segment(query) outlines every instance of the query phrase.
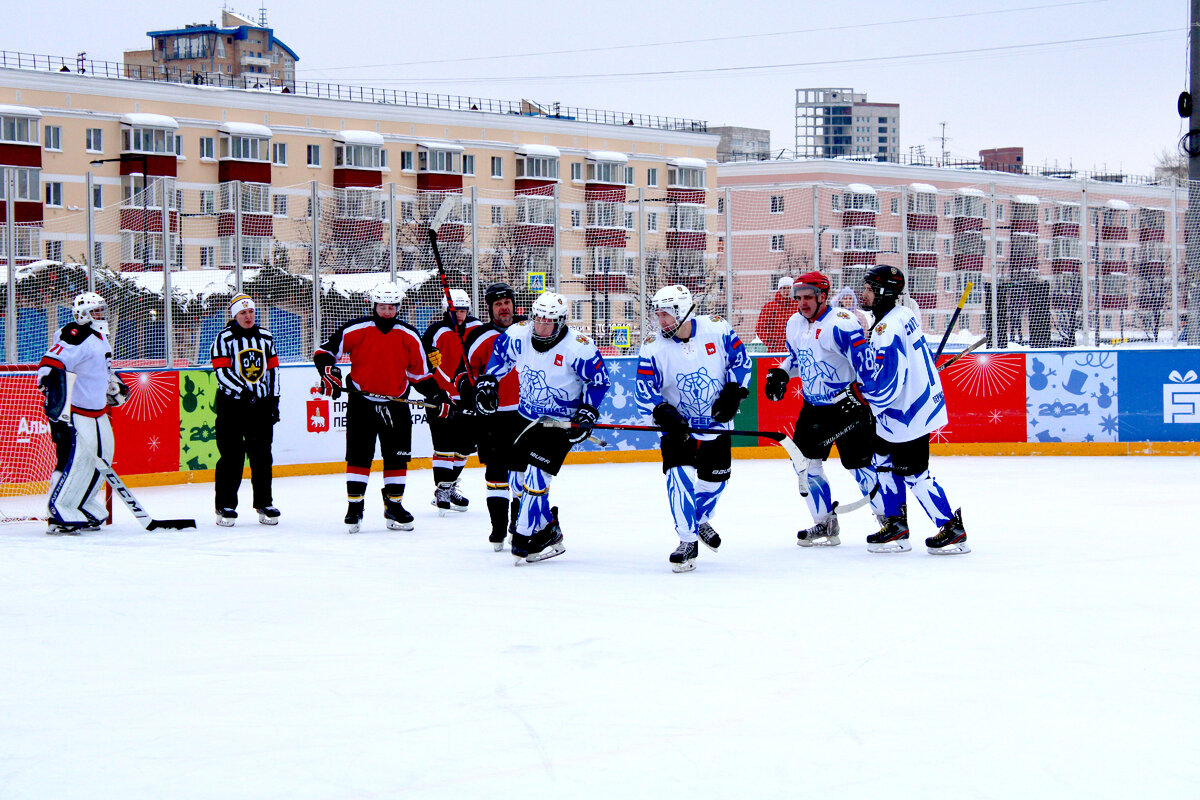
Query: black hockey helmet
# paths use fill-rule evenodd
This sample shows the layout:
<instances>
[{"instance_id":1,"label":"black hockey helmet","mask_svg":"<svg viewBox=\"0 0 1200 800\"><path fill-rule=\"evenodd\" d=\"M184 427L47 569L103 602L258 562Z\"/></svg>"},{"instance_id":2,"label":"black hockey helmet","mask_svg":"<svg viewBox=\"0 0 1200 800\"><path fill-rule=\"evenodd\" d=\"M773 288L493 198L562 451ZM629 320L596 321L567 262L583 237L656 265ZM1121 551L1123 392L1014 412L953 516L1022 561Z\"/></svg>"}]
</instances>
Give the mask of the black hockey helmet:
<instances>
[{"instance_id":1,"label":"black hockey helmet","mask_svg":"<svg viewBox=\"0 0 1200 800\"><path fill-rule=\"evenodd\" d=\"M492 304L498 300L505 299L509 299L515 303L515 293L511 285L506 282L494 282L487 286L484 297L486 305L490 308Z\"/></svg>"},{"instance_id":2,"label":"black hockey helmet","mask_svg":"<svg viewBox=\"0 0 1200 800\"><path fill-rule=\"evenodd\" d=\"M875 292L877 296L895 300L905 290L905 279L903 273L897 267L880 265L870 269L864 277L864 284L871 287Z\"/></svg>"}]
</instances>

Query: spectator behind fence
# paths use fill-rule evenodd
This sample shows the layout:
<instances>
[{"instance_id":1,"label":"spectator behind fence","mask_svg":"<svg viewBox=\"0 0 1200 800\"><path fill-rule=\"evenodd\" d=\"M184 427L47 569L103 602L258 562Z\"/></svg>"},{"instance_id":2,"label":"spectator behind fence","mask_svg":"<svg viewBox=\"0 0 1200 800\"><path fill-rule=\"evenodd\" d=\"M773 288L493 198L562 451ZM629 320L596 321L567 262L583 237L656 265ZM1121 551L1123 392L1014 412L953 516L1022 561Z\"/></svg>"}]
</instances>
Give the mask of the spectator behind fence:
<instances>
[{"instance_id":1,"label":"spectator behind fence","mask_svg":"<svg viewBox=\"0 0 1200 800\"><path fill-rule=\"evenodd\" d=\"M842 289L836 297L835 306L849 310L855 317L864 331L870 329L871 321L867 314L860 307L859 301L855 292L851 287L847 286Z\"/></svg>"},{"instance_id":2,"label":"spectator behind fence","mask_svg":"<svg viewBox=\"0 0 1200 800\"><path fill-rule=\"evenodd\" d=\"M792 277L784 276L779 279L776 293L761 309L755 329L758 339L766 346L767 352L783 352L785 348L785 338L787 320L798 310L798 305L791 295Z\"/></svg>"}]
</instances>

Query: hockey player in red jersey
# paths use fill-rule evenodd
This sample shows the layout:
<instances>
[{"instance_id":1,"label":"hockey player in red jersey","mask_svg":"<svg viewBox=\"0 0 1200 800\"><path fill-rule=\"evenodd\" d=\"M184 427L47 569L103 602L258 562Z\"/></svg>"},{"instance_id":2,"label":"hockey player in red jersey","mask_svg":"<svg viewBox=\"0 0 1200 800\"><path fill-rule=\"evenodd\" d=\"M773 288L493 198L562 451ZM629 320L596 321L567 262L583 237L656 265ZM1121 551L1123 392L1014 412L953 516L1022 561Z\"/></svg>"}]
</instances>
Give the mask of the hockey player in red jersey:
<instances>
[{"instance_id":1,"label":"hockey player in red jersey","mask_svg":"<svg viewBox=\"0 0 1200 800\"><path fill-rule=\"evenodd\" d=\"M321 377L323 392L335 398L347 390L346 447L348 508L345 519L351 533L358 533L363 515L365 492L378 439L384 467L383 498L388 529L412 531L414 518L402 505L411 446L412 423L408 404L398 401L413 384L435 407L428 413L446 418L452 410L447 396L434 379L420 336L412 326L398 319L399 308L405 294L395 283L382 283L367 293L372 313L343 324L314 352L314 363ZM350 357L351 374L345 381L336 362L345 355Z\"/></svg>"}]
</instances>

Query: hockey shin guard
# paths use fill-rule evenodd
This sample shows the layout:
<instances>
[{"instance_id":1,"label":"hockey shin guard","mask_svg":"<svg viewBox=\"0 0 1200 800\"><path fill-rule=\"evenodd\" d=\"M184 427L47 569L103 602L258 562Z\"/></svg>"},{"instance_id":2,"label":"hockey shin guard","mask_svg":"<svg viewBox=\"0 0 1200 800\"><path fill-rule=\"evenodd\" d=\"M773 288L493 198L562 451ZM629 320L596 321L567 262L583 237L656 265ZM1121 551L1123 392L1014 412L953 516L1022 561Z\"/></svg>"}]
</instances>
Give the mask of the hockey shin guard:
<instances>
[{"instance_id":1,"label":"hockey shin guard","mask_svg":"<svg viewBox=\"0 0 1200 800\"><path fill-rule=\"evenodd\" d=\"M714 512L718 500L726 485L725 481L715 482L697 479L696 484L696 523L703 523L708 522Z\"/></svg>"},{"instance_id":2,"label":"hockey shin guard","mask_svg":"<svg viewBox=\"0 0 1200 800\"><path fill-rule=\"evenodd\" d=\"M916 476L906 476L905 481L928 516L939 528L952 518L953 512L947 497L928 469Z\"/></svg>"},{"instance_id":3,"label":"hockey shin guard","mask_svg":"<svg viewBox=\"0 0 1200 800\"><path fill-rule=\"evenodd\" d=\"M549 486L552 476L537 467L529 466L525 472L523 482L523 494L517 527L519 533L530 537L547 525L551 521L550 505L548 496Z\"/></svg>"},{"instance_id":4,"label":"hockey shin guard","mask_svg":"<svg viewBox=\"0 0 1200 800\"><path fill-rule=\"evenodd\" d=\"M853 470L853 474L863 496L870 498L869 502L873 515L885 515L882 491L878 486L878 477L874 469L869 467L865 467Z\"/></svg>"},{"instance_id":5,"label":"hockey shin guard","mask_svg":"<svg viewBox=\"0 0 1200 800\"><path fill-rule=\"evenodd\" d=\"M669 505L679 539L684 542L694 542L698 540L695 531L697 520L696 487L695 467L672 467L667 471L666 480Z\"/></svg>"},{"instance_id":6,"label":"hockey shin guard","mask_svg":"<svg viewBox=\"0 0 1200 800\"><path fill-rule=\"evenodd\" d=\"M809 461L806 473L801 479L807 481L808 493L805 500L814 521L820 521L828 514L832 506L831 490L824 471L824 462L816 459Z\"/></svg>"},{"instance_id":7,"label":"hockey shin guard","mask_svg":"<svg viewBox=\"0 0 1200 800\"><path fill-rule=\"evenodd\" d=\"M906 500L905 482L898 477L892 470L890 457L876 455L874 459L874 467L880 487L879 495L882 499L883 512L885 516L900 516ZM872 503L873 509L877 505Z\"/></svg>"}]
</instances>

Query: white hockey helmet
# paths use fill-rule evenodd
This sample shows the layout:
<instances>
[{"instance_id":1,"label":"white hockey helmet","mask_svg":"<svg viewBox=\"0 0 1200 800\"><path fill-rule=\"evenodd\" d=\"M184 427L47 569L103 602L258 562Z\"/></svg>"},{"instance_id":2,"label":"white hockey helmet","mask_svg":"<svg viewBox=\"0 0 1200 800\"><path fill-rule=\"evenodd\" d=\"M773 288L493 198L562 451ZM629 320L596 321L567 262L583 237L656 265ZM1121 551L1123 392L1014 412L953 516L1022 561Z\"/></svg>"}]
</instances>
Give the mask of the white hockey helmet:
<instances>
[{"instance_id":1,"label":"white hockey helmet","mask_svg":"<svg viewBox=\"0 0 1200 800\"><path fill-rule=\"evenodd\" d=\"M687 319L694 307L692 292L685 286L677 284L663 287L652 298L652 309L656 312L661 311L669 314L675 319L675 324L669 329L663 329L663 336L671 337Z\"/></svg>"},{"instance_id":2,"label":"white hockey helmet","mask_svg":"<svg viewBox=\"0 0 1200 800\"><path fill-rule=\"evenodd\" d=\"M102 296L94 292L84 292L74 298L72 305L72 313L77 324L84 325L90 325L102 334L106 334L108 330L106 319L107 313L106 302Z\"/></svg>"},{"instance_id":3,"label":"white hockey helmet","mask_svg":"<svg viewBox=\"0 0 1200 800\"><path fill-rule=\"evenodd\" d=\"M405 295L403 288L399 284L392 282L385 282L377 285L368 292L368 301L372 307L378 304L389 304L398 306L403 302Z\"/></svg>"},{"instance_id":4,"label":"white hockey helmet","mask_svg":"<svg viewBox=\"0 0 1200 800\"><path fill-rule=\"evenodd\" d=\"M554 329L549 337L531 336L535 342L546 344L554 340L562 330L568 314L569 307L564 297L557 293L548 291L541 294L532 305L529 316L531 321L546 320L554 323Z\"/></svg>"},{"instance_id":5,"label":"white hockey helmet","mask_svg":"<svg viewBox=\"0 0 1200 800\"><path fill-rule=\"evenodd\" d=\"M464 310L469 311L471 306L471 301L470 297L466 291L461 289L451 289L449 292L449 302L444 292L442 298L442 309L444 312L449 310L450 303L452 303L456 311Z\"/></svg>"}]
</instances>

